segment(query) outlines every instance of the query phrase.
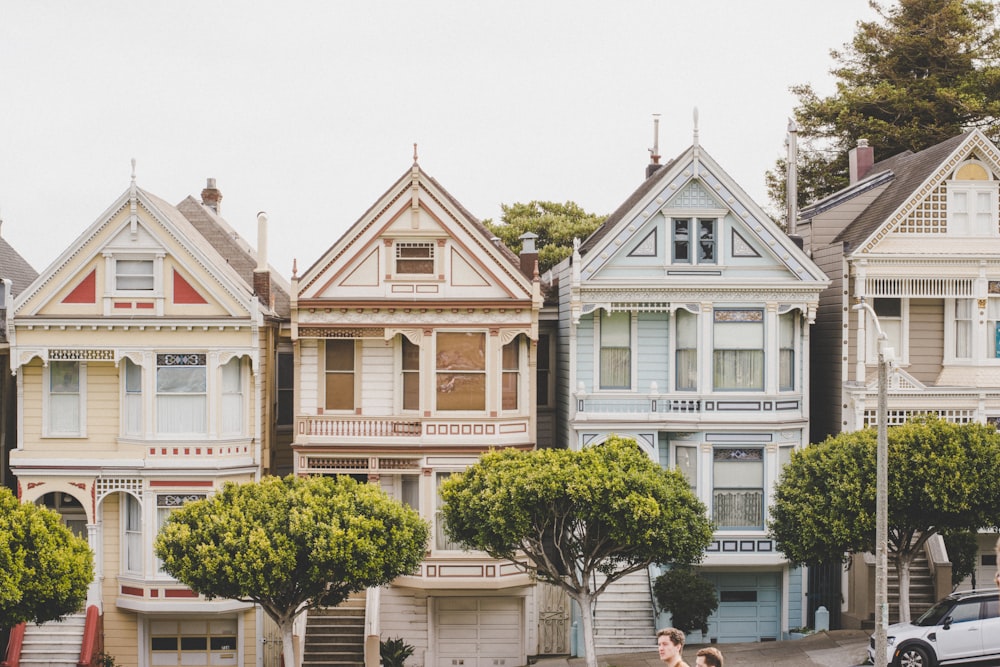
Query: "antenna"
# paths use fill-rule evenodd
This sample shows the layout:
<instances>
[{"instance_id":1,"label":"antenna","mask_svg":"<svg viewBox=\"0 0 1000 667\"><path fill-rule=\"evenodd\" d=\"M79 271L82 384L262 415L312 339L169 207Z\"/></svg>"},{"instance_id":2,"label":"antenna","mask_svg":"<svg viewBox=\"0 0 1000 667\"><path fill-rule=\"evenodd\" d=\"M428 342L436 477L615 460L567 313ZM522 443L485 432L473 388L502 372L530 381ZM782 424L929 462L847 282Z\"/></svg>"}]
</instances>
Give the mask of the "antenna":
<instances>
[{"instance_id":1,"label":"antenna","mask_svg":"<svg viewBox=\"0 0 1000 667\"><path fill-rule=\"evenodd\" d=\"M660 113L653 113L653 146L650 150L652 164L659 164L661 156L659 152L658 143L658 133Z\"/></svg>"}]
</instances>

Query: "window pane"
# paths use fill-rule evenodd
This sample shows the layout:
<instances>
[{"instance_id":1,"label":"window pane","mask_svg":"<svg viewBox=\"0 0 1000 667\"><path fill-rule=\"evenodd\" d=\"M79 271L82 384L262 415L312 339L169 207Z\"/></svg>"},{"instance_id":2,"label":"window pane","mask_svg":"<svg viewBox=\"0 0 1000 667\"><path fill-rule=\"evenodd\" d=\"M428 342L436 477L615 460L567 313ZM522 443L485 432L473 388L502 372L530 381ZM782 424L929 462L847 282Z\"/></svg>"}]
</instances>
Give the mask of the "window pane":
<instances>
[{"instance_id":1,"label":"window pane","mask_svg":"<svg viewBox=\"0 0 1000 667\"><path fill-rule=\"evenodd\" d=\"M294 355L290 353L278 353L277 358L277 382L278 386L277 399L277 425L289 425L293 423L294 413Z\"/></svg>"},{"instance_id":2,"label":"window pane","mask_svg":"<svg viewBox=\"0 0 1000 667\"><path fill-rule=\"evenodd\" d=\"M73 361L50 361L50 391L53 393L79 393L79 362Z\"/></svg>"},{"instance_id":3,"label":"window pane","mask_svg":"<svg viewBox=\"0 0 1000 667\"><path fill-rule=\"evenodd\" d=\"M516 410L518 406L518 396L520 361L520 350L521 346L520 339L516 339L502 347L502 366L503 370L502 385L502 410Z\"/></svg>"},{"instance_id":4,"label":"window pane","mask_svg":"<svg viewBox=\"0 0 1000 667\"><path fill-rule=\"evenodd\" d=\"M763 450L759 448L716 448L713 453L713 521L721 528L757 528L763 526L763 482L764 478L763 459Z\"/></svg>"},{"instance_id":5,"label":"window pane","mask_svg":"<svg viewBox=\"0 0 1000 667\"><path fill-rule=\"evenodd\" d=\"M353 373L328 373L326 376L326 401L325 405L326 409L337 410L352 410L354 407L354 377Z\"/></svg>"},{"instance_id":6,"label":"window pane","mask_svg":"<svg viewBox=\"0 0 1000 667\"><path fill-rule=\"evenodd\" d=\"M631 336L631 314L626 312L609 313L602 311L600 322L600 388L605 389L631 389L631 356L630 352Z\"/></svg>"},{"instance_id":7,"label":"window pane","mask_svg":"<svg viewBox=\"0 0 1000 667\"><path fill-rule=\"evenodd\" d=\"M689 220L681 220L675 219L673 222L673 261L678 262L691 262L690 251Z\"/></svg>"},{"instance_id":8,"label":"window pane","mask_svg":"<svg viewBox=\"0 0 1000 667\"><path fill-rule=\"evenodd\" d=\"M697 387L697 316L682 309L675 312L676 331L675 374L676 389L682 391L694 391Z\"/></svg>"},{"instance_id":9,"label":"window pane","mask_svg":"<svg viewBox=\"0 0 1000 667\"><path fill-rule=\"evenodd\" d=\"M355 361L354 354L355 348L354 341L350 339L326 340L326 371L353 371Z\"/></svg>"},{"instance_id":10,"label":"window pane","mask_svg":"<svg viewBox=\"0 0 1000 667\"><path fill-rule=\"evenodd\" d=\"M699 234L699 262L714 263L716 258L716 246L715 233L716 225L714 220L699 220L698 224Z\"/></svg>"},{"instance_id":11,"label":"window pane","mask_svg":"<svg viewBox=\"0 0 1000 667\"><path fill-rule=\"evenodd\" d=\"M697 484L697 448L692 446L677 446L675 449L676 467L684 476L692 490L696 490Z\"/></svg>"},{"instance_id":12,"label":"window pane","mask_svg":"<svg viewBox=\"0 0 1000 667\"><path fill-rule=\"evenodd\" d=\"M403 410L419 410L419 375L420 347L412 343L406 337L401 337L401 360L402 374Z\"/></svg>"},{"instance_id":13,"label":"window pane","mask_svg":"<svg viewBox=\"0 0 1000 667\"><path fill-rule=\"evenodd\" d=\"M396 245L396 272L404 274L434 274L434 243L401 243Z\"/></svg>"},{"instance_id":14,"label":"window pane","mask_svg":"<svg viewBox=\"0 0 1000 667\"><path fill-rule=\"evenodd\" d=\"M715 350L714 355L714 384L716 389L725 390L763 390L763 350Z\"/></svg>"},{"instance_id":15,"label":"window pane","mask_svg":"<svg viewBox=\"0 0 1000 667\"><path fill-rule=\"evenodd\" d=\"M436 363L438 371L447 370L453 371L464 370L485 370L485 334L468 332L464 333L437 333L437 347Z\"/></svg>"},{"instance_id":16,"label":"window pane","mask_svg":"<svg viewBox=\"0 0 1000 667\"><path fill-rule=\"evenodd\" d=\"M154 288L153 269L153 260L117 260L115 264L116 270L116 290L140 290L149 291Z\"/></svg>"},{"instance_id":17,"label":"window pane","mask_svg":"<svg viewBox=\"0 0 1000 667\"><path fill-rule=\"evenodd\" d=\"M536 377L537 405L542 406L549 406L549 368L550 361L549 357L550 343L549 335L539 335L536 351Z\"/></svg>"},{"instance_id":18,"label":"window pane","mask_svg":"<svg viewBox=\"0 0 1000 667\"><path fill-rule=\"evenodd\" d=\"M157 370L157 393L204 393L206 389L206 370L204 366L171 366L165 367L161 366Z\"/></svg>"},{"instance_id":19,"label":"window pane","mask_svg":"<svg viewBox=\"0 0 1000 667\"><path fill-rule=\"evenodd\" d=\"M405 337L401 337L402 361L402 366L403 370L419 370L419 359L420 347L412 343Z\"/></svg>"},{"instance_id":20,"label":"window pane","mask_svg":"<svg viewBox=\"0 0 1000 667\"><path fill-rule=\"evenodd\" d=\"M484 373L439 373L437 377L437 410L485 410L485 394L486 382Z\"/></svg>"}]
</instances>

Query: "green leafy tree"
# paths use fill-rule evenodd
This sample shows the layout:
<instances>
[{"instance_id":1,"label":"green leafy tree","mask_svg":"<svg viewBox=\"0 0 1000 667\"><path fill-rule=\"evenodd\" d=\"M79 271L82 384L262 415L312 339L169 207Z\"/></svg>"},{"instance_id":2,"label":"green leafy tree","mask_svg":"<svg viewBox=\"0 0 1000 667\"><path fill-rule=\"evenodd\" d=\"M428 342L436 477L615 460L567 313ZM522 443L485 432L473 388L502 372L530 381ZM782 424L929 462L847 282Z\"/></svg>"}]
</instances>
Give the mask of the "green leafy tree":
<instances>
[{"instance_id":1,"label":"green leafy tree","mask_svg":"<svg viewBox=\"0 0 1000 667\"><path fill-rule=\"evenodd\" d=\"M967 578L971 578L971 584L973 588L977 588L976 574L979 555L978 533L970 531L953 531L949 530L942 533L948 557L952 565L951 582L953 587L957 587Z\"/></svg>"},{"instance_id":2,"label":"green leafy tree","mask_svg":"<svg viewBox=\"0 0 1000 667\"><path fill-rule=\"evenodd\" d=\"M390 498L376 486L359 483L350 478L321 476L302 478L291 475L285 478L267 477L258 482L241 484L228 483L215 496L187 504L170 514L154 545L165 571L208 598L220 597L256 603L277 623L282 635L284 664L295 665L292 638L293 620L305 609L341 604L352 592L388 583L398 576L413 571L423 559L429 532L426 524L415 511Z\"/></svg>"},{"instance_id":3,"label":"green leafy tree","mask_svg":"<svg viewBox=\"0 0 1000 667\"><path fill-rule=\"evenodd\" d=\"M919 151L976 126L996 140L1000 113L1000 30L996 22L997 3L984 0L902 0L885 7L874 1L869 2L879 20L859 22L853 41L830 53L835 63L836 92L823 98L808 83L790 87L799 100L793 114L800 128L799 197L800 206L847 186L847 153L863 137L874 147L876 159L886 158L906 150ZM767 178L771 198L783 205L785 201L783 161Z\"/></svg>"},{"instance_id":4,"label":"green leafy tree","mask_svg":"<svg viewBox=\"0 0 1000 667\"><path fill-rule=\"evenodd\" d=\"M88 586L93 580L93 555L86 540L77 537L64 525L56 512L34 504L22 503L6 488L0 488L0 628L10 628L22 622L38 623L54 620L80 609L86 600Z\"/></svg>"},{"instance_id":5,"label":"green leafy tree","mask_svg":"<svg viewBox=\"0 0 1000 667\"><path fill-rule=\"evenodd\" d=\"M680 472L660 468L631 440L611 436L605 443L574 451L562 449L547 449L525 452L509 449L490 451L465 472L454 475L441 486L442 510L448 535L467 546L520 565L540 579L562 587L581 609L587 666L596 667L592 611L598 597L613 582L652 563L686 563L699 561L713 534L702 503L697 500Z\"/></svg>"},{"instance_id":6,"label":"green leafy tree","mask_svg":"<svg viewBox=\"0 0 1000 667\"><path fill-rule=\"evenodd\" d=\"M993 427L973 423L958 425L933 417L922 417L888 429L888 558L898 573L900 620L909 620L910 563L932 535L947 531L973 531L995 523L1000 500L1000 433ZM816 564L842 558L845 553L874 552L875 543L876 485L876 430L868 429L838 435L795 453L783 472L775 491L769 528L780 550L794 563Z\"/></svg>"},{"instance_id":7,"label":"green leafy tree","mask_svg":"<svg viewBox=\"0 0 1000 667\"><path fill-rule=\"evenodd\" d=\"M494 223L491 219L484 220L484 224L512 250L519 253L521 248L520 236L527 232L537 234L536 246L539 251L539 272L543 273L573 253L573 239L578 238L582 241L601 225L607 216L589 213L573 202L560 203L543 201L532 201L528 203L501 204L502 214L500 223Z\"/></svg>"},{"instance_id":8,"label":"green leafy tree","mask_svg":"<svg viewBox=\"0 0 1000 667\"><path fill-rule=\"evenodd\" d=\"M671 613L671 624L686 633L700 630L703 634L708 632L708 620L718 607L719 602L714 585L699 574L695 568L688 565L682 565L671 569L658 576L654 582L653 593L661 610Z\"/></svg>"}]
</instances>

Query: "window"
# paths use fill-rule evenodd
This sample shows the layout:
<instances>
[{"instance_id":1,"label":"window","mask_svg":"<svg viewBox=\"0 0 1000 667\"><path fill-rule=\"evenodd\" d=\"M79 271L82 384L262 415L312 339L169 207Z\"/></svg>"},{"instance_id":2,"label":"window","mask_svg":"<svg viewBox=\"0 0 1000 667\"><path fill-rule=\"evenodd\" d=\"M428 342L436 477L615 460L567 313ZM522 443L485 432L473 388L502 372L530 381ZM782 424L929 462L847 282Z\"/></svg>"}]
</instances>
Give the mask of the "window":
<instances>
[{"instance_id":1,"label":"window","mask_svg":"<svg viewBox=\"0 0 1000 667\"><path fill-rule=\"evenodd\" d=\"M351 339L327 339L326 343L325 366L325 410L353 410L355 406L355 342Z\"/></svg>"},{"instance_id":2,"label":"window","mask_svg":"<svg viewBox=\"0 0 1000 667\"><path fill-rule=\"evenodd\" d=\"M713 450L713 486L712 519L718 528L764 529L763 503L764 499L764 472L762 448L734 448L720 447Z\"/></svg>"},{"instance_id":3,"label":"window","mask_svg":"<svg viewBox=\"0 0 1000 667\"><path fill-rule=\"evenodd\" d=\"M717 220L700 218L696 219L674 218L672 222L673 249L672 258L674 263L716 264L717 260Z\"/></svg>"},{"instance_id":4,"label":"window","mask_svg":"<svg viewBox=\"0 0 1000 667\"><path fill-rule=\"evenodd\" d=\"M434 275L434 243L426 242L400 242L395 244L395 258L396 274Z\"/></svg>"},{"instance_id":5,"label":"window","mask_svg":"<svg viewBox=\"0 0 1000 667\"><path fill-rule=\"evenodd\" d=\"M125 500L124 522L125 542L125 570L130 573L137 574L142 574L143 570L142 556L143 558L142 513L141 502L130 494L124 494Z\"/></svg>"},{"instance_id":6,"label":"window","mask_svg":"<svg viewBox=\"0 0 1000 667\"><path fill-rule=\"evenodd\" d=\"M697 446L675 446L675 461L677 470L685 477L692 492L697 495Z\"/></svg>"},{"instance_id":7,"label":"window","mask_svg":"<svg viewBox=\"0 0 1000 667\"><path fill-rule=\"evenodd\" d=\"M168 494L158 494L156 497L157 508L156 521L156 532L158 533L163 527L172 511L179 508L188 502L202 500L206 498L206 494L196 493L170 493ZM162 562L157 557L157 572L162 575L166 575L162 568Z\"/></svg>"},{"instance_id":8,"label":"window","mask_svg":"<svg viewBox=\"0 0 1000 667\"><path fill-rule=\"evenodd\" d=\"M294 354L287 352L280 352L277 356L277 423L279 427L292 425L294 420Z\"/></svg>"},{"instance_id":9,"label":"window","mask_svg":"<svg viewBox=\"0 0 1000 667\"><path fill-rule=\"evenodd\" d=\"M536 404L540 407L551 407L551 402L552 389L550 383L553 376L551 370L552 357L551 356L551 337L547 334L540 334L538 339L536 351L536 388L537 393L536 398Z\"/></svg>"},{"instance_id":10,"label":"window","mask_svg":"<svg viewBox=\"0 0 1000 667\"><path fill-rule=\"evenodd\" d=\"M973 329L973 315L974 301L970 299L955 299L954 326L954 341L953 354L956 359L970 359L972 355ZM986 349L993 350L995 346L991 345Z\"/></svg>"},{"instance_id":11,"label":"window","mask_svg":"<svg viewBox=\"0 0 1000 667\"><path fill-rule=\"evenodd\" d=\"M440 494L440 485L449 478L452 473L448 472L446 473L437 473L436 478L436 487L437 491L436 496L437 508L435 514L435 548L443 550L463 550L462 545L449 539L445 531L445 521L441 510L442 500Z\"/></svg>"},{"instance_id":12,"label":"window","mask_svg":"<svg viewBox=\"0 0 1000 667\"><path fill-rule=\"evenodd\" d=\"M778 374L780 391L791 391L795 389L795 337L796 319L793 311L779 316L778 320L779 336L779 370Z\"/></svg>"},{"instance_id":13,"label":"window","mask_svg":"<svg viewBox=\"0 0 1000 667\"><path fill-rule=\"evenodd\" d=\"M161 434L207 434L207 391L206 354L158 354L156 376L157 406L157 432Z\"/></svg>"},{"instance_id":14,"label":"window","mask_svg":"<svg viewBox=\"0 0 1000 667\"><path fill-rule=\"evenodd\" d=\"M417 475L404 475L400 477L400 500L405 504L414 510L419 512L420 506L420 477Z\"/></svg>"},{"instance_id":15,"label":"window","mask_svg":"<svg viewBox=\"0 0 1000 667\"><path fill-rule=\"evenodd\" d=\"M126 435L136 436L142 434L143 425L142 416L142 368L125 357L124 362L124 430Z\"/></svg>"},{"instance_id":16,"label":"window","mask_svg":"<svg viewBox=\"0 0 1000 667\"><path fill-rule=\"evenodd\" d=\"M115 285L116 291L153 291L155 286L153 260L134 260L116 259L115 264Z\"/></svg>"},{"instance_id":17,"label":"window","mask_svg":"<svg viewBox=\"0 0 1000 667\"><path fill-rule=\"evenodd\" d=\"M715 390L764 390L764 335L762 310L716 310L714 314L714 325L713 338L714 344L713 365Z\"/></svg>"},{"instance_id":18,"label":"window","mask_svg":"<svg viewBox=\"0 0 1000 667\"><path fill-rule=\"evenodd\" d=\"M402 410L420 410L420 347L403 336L401 340L401 345L402 401Z\"/></svg>"},{"instance_id":19,"label":"window","mask_svg":"<svg viewBox=\"0 0 1000 667\"><path fill-rule=\"evenodd\" d=\"M486 410L486 337L484 333L463 332L453 333L437 333L436 340L436 408L443 411Z\"/></svg>"},{"instance_id":20,"label":"window","mask_svg":"<svg viewBox=\"0 0 1000 667\"><path fill-rule=\"evenodd\" d=\"M241 358L235 357L221 367L222 377L222 427L221 431L223 435L238 435L244 433L244 403Z\"/></svg>"},{"instance_id":21,"label":"window","mask_svg":"<svg viewBox=\"0 0 1000 667\"><path fill-rule=\"evenodd\" d=\"M1000 359L1000 298L989 298L987 304L986 356L989 359Z\"/></svg>"},{"instance_id":22,"label":"window","mask_svg":"<svg viewBox=\"0 0 1000 667\"><path fill-rule=\"evenodd\" d=\"M872 304L882 329L887 337L887 346L892 348L894 357L898 360L903 360L905 353L903 346L904 314L906 306L903 299L897 298L876 298L872 300ZM866 330L868 363L878 363L878 331L871 317L867 315ZM861 316L865 316L866 311L859 311Z\"/></svg>"},{"instance_id":23,"label":"window","mask_svg":"<svg viewBox=\"0 0 1000 667\"><path fill-rule=\"evenodd\" d=\"M970 161L958 168L953 179L947 183L948 197L949 232L956 235L971 236L997 236L998 186L991 173L982 163Z\"/></svg>"},{"instance_id":24,"label":"window","mask_svg":"<svg viewBox=\"0 0 1000 667\"><path fill-rule=\"evenodd\" d=\"M600 376L599 380L601 389L631 389L631 314L626 312L609 313L602 310L600 317Z\"/></svg>"},{"instance_id":25,"label":"window","mask_svg":"<svg viewBox=\"0 0 1000 667\"><path fill-rule=\"evenodd\" d=\"M675 312L676 329L675 372L676 390L681 391L695 391L697 387L697 315L681 309Z\"/></svg>"},{"instance_id":26,"label":"window","mask_svg":"<svg viewBox=\"0 0 1000 667\"><path fill-rule=\"evenodd\" d=\"M83 387L85 383L85 368L80 361L50 361L49 366L48 405L48 416L49 436L84 436L82 421Z\"/></svg>"},{"instance_id":27,"label":"window","mask_svg":"<svg viewBox=\"0 0 1000 667\"><path fill-rule=\"evenodd\" d=\"M510 411L519 409L520 362L521 342L519 338L503 346L502 351L502 410Z\"/></svg>"}]
</instances>

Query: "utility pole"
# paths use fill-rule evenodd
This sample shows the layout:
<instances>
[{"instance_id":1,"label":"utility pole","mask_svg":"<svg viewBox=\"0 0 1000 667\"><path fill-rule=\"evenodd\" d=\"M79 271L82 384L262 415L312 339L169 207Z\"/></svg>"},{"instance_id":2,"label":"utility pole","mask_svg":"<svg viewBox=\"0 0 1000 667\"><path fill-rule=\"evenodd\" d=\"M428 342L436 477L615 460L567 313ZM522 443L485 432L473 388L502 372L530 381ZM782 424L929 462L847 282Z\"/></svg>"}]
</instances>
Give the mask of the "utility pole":
<instances>
[{"instance_id":1,"label":"utility pole","mask_svg":"<svg viewBox=\"0 0 1000 667\"><path fill-rule=\"evenodd\" d=\"M888 346L888 337L881 327L876 312L862 297L860 302L854 306L855 310L866 311L871 317L877 331L878 351L877 452L875 566L875 636L874 667L887 667L888 588L887 583L888 515L887 499L888 489L888 447L887 432L888 410L888 372L894 350ZM858 345L863 345L864 341L858 341Z\"/></svg>"}]
</instances>

